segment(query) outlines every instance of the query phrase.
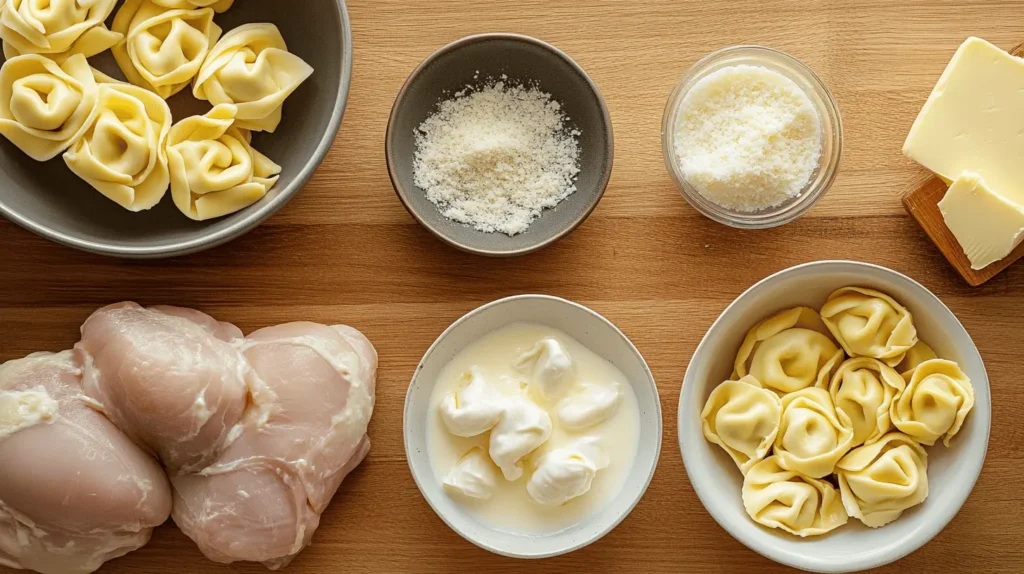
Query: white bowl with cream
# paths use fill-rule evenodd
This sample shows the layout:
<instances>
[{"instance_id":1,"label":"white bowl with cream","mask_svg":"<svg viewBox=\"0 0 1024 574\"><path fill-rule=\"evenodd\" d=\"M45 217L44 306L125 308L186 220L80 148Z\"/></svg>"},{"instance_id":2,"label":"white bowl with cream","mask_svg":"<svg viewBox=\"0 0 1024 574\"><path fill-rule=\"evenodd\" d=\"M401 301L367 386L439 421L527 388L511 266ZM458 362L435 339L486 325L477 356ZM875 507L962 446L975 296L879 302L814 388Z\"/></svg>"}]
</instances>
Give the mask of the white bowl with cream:
<instances>
[{"instance_id":1,"label":"white bowl with cream","mask_svg":"<svg viewBox=\"0 0 1024 574\"><path fill-rule=\"evenodd\" d=\"M541 558L567 553L596 541L622 521L638 503L653 476L660 451L662 428L661 411L656 385L643 357L622 332L595 311L563 299L540 295L521 295L492 302L469 313L451 325L426 352L411 382L405 402L404 431L407 458L416 483L432 508L451 528L472 543L496 553L519 558ZM602 363L620 375L612 377L623 391L616 411L597 426L605 453L610 455L611 464L597 472L589 492L560 506L556 501L549 509L536 505L538 490L528 495L526 487L548 456L553 462L561 453L557 451L588 435L590 431L574 431L562 420L572 421L580 412L560 409L561 401L537 402L552 416L552 437L532 454L522 479L508 482L501 474L512 469L506 463L498 474L499 488L489 501L473 500L443 485L448 470L457 463L463 451L479 445L487 447L486 434L469 439L451 436L437 440L445 428L438 404L450 389L454 375L469 369L465 351L474 351L482 344L492 346L475 365L492 379L499 365L510 363L527 342L554 334L564 343L579 373L577 390L587 381L599 380ZM496 508L507 515L493 517ZM565 493L548 492L546 496L558 496Z\"/></svg>"},{"instance_id":2,"label":"white bowl with cream","mask_svg":"<svg viewBox=\"0 0 1024 574\"><path fill-rule=\"evenodd\" d=\"M768 558L793 567L816 572L852 572L876 567L898 560L923 546L950 522L967 499L981 471L987 449L991 418L990 388L982 358L968 333L949 309L925 287L905 275L879 266L851 261L823 261L794 266L766 278L742 293L715 321L696 350L685 375L679 406L679 440L686 470L695 491L712 517L736 539ZM928 450L929 495L923 503L906 511L898 520L873 530L852 519L847 525L819 538L800 538L756 524L745 512L741 496L743 477L725 451L704 439L700 414L714 386L729 378L737 349L749 329L761 319L783 309L804 305L818 310L833 290L852 285L871 288L888 294L910 310L919 334L941 357L956 361L973 382L976 404L949 448L938 446Z\"/></svg>"}]
</instances>

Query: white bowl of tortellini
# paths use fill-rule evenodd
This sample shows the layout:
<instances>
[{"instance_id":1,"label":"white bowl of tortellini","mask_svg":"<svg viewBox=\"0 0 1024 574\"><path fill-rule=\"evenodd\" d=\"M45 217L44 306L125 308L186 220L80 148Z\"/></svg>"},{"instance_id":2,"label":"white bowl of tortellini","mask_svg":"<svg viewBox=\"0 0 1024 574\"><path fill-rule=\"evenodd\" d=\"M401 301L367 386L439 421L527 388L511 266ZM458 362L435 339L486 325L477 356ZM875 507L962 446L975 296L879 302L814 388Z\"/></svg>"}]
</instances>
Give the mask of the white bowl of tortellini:
<instances>
[{"instance_id":1,"label":"white bowl of tortellini","mask_svg":"<svg viewBox=\"0 0 1024 574\"><path fill-rule=\"evenodd\" d=\"M346 102L351 70L351 34L344 0L94 0L0 0L0 37L4 55L0 83L0 213L47 238L84 250L128 257L155 257L185 254L217 245L248 231L279 208L302 187L325 156L337 132Z\"/></svg>"},{"instance_id":2,"label":"white bowl of tortellini","mask_svg":"<svg viewBox=\"0 0 1024 574\"><path fill-rule=\"evenodd\" d=\"M849 572L880 566L910 554L936 535L959 511L979 476L987 449L991 416L989 386L984 364L970 336L949 309L931 291L900 273L875 265L849 261L824 261L795 266L762 280L737 298L711 327L693 355L684 380L679 409L679 439L686 470L698 496L714 519L741 543L775 561L806 570L822 572Z\"/></svg>"}]
</instances>

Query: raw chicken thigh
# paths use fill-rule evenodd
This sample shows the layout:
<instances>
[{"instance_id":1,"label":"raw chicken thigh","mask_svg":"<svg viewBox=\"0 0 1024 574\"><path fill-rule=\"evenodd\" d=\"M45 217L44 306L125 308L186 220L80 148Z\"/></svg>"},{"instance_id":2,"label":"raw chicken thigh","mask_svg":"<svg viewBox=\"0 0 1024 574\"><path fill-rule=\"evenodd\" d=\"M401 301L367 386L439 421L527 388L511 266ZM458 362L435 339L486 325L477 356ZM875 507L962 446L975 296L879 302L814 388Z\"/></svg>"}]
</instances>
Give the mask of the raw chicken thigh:
<instances>
[{"instance_id":1,"label":"raw chicken thigh","mask_svg":"<svg viewBox=\"0 0 1024 574\"><path fill-rule=\"evenodd\" d=\"M360 332L345 326L330 327L314 323L292 323L261 329L242 339L240 330L194 310L169 307L142 308L132 302L99 309L82 327L82 340L75 348L87 357L87 393L105 405L109 415L123 430L157 455L168 471L174 491L173 519L210 559L220 562L259 561L274 569L285 565L309 543L321 514L347 474L362 461L370 447L366 432L373 407L377 356L371 344Z\"/></svg>"},{"instance_id":2,"label":"raw chicken thigh","mask_svg":"<svg viewBox=\"0 0 1024 574\"><path fill-rule=\"evenodd\" d=\"M190 309L122 303L99 309L82 326L82 339L71 352L35 355L0 367L0 565L34 569L46 574L87 573L147 542L153 528L171 516L207 557L218 562L258 561L273 569L282 567L309 544L322 514L343 480L369 452L367 428L373 410L377 356L372 344L354 328L294 322L258 330L245 338L237 327Z\"/></svg>"},{"instance_id":3,"label":"raw chicken thigh","mask_svg":"<svg viewBox=\"0 0 1024 574\"><path fill-rule=\"evenodd\" d=\"M110 419L136 442L156 455L170 472L200 470L215 458L233 428L241 419L253 373L232 341L241 341L241 333L235 326L222 324L197 311L166 307L147 309L133 303L122 303L103 308L92 314L82 326L82 338L75 348L85 374L84 384L87 394L103 404Z\"/></svg>"},{"instance_id":4,"label":"raw chicken thigh","mask_svg":"<svg viewBox=\"0 0 1024 574\"><path fill-rule=\"evenodd\" d=\"M368 340L359 332L347 327L329 327L313 323L291 323L256 331L244 340L243 353L255 372L258 386L241 424L232 433L231 442L214 463L197 473L171 477L175 489L174 520L208 557L219 562L258 560L274 570L285 565L308 544L321 515L347 474L362 461L370 448L366 430L373 409L376 354Z\"/></svg>"},{"instance_id":5,"label":"raw chicken thigh","mask_svg":"<svg viewBox=\"0 0 1024 574\"><path fill-rule=\"evenodd\" d=\"M96 409L97 405L82 394L81 371L73 364L71 351L56 354L40 353L0 365L0 561L0 565L32 569L46 574L87 573L96 570L106 561L139 548L149 540L153 528L166 520L171 508L170 487L162 468Z\"/></svg>"}]
</instances>

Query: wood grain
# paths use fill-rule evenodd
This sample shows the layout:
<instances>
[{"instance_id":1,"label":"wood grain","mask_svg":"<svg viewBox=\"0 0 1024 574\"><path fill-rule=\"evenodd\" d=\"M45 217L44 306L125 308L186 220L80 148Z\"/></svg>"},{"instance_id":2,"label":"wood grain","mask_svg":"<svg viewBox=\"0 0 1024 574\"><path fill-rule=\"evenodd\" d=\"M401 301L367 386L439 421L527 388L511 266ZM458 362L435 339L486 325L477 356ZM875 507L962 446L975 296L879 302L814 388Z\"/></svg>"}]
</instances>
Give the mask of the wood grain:
<instances>
[{"instance_id":1,"label":"wood grain","mask_svg":"<svg viewBox=\"0 0 1024 574\"><path fill-rule=\"evenodd\" d=\"M938 203L944 196L948 186L941 178L935 176L903 196L902 201L905 210L922 228L931 240L965 281L972 286L981 285L995 276L1024 256L1024 244L1020 245L1006 257L979 270L972 269L970 262L956 238L946 225ZM1024 57L1024 42L1009 50L1011 54Z\"/></svg>"},{"instance_id":2,"label":"wood grain","mask_svg":"<svg viewBox=\"0 0 1024 574\"><path fill-rule=\"evenodd\" d=\"M1020 424L1024 265L1015 266L978 289L967 287L900 206L900 194L930 176L899 153L906 133L956 47L971 33L1008 47L1024 37L1023 5L1004 1L870 0L789 1L523 0L512 2L464 0L357 0L350 3L356 49L353 87L342 129L322 168L298 197L260 228L226 246L202 254L159 262L122 261L81 253L47 242L0 220L0 360L72 346L83 318L100 305L124 299L193 306L248 330L287 320L346 322L366 332L381 353L376 411L369 430L374 444L368 459L348 478L325 515L312 545L286 569L289 574L333 572L787 572L734 540L708 516L686 478L676 438L678 396L688 360L709 325L734 297L765 275L801 262L844 257L886 265L921 281L947 303L972 334L989 370L994 400L991 442L981 479L960 513L928 546L880 572L1021 572L1024 561L1024 501L1020 490L1024 429ZM431 511L414 484L405 461L401 429L405 390L419 357L449 323L483 302L518 293L548 293L580 301L617 323L645 355L658 382L665 415L663 455L649 491L634 512L606 538L571 555L538 562L521 562L489 554L460 539ZM616 167L607 194L590 219L571 236L544 251L514 260L486 260L447 248L415 223L395 197L385 169L383 137L390 106L406 75L431 51L464 35L487 31L521 32L553 42L586 68L607 98L616 133ZM811 65L831 88L844 116L846 150L833 190L806 217L782 228L763 231L733 231L694 213L675 190L662 162L659 137L662 112L672 87L686 68L711 50L741 42L779 47ZM112 574L261 573L262 565L214 565L170 524L157 530L150 545L103 568Z\"/></svg>"}]
</instances>

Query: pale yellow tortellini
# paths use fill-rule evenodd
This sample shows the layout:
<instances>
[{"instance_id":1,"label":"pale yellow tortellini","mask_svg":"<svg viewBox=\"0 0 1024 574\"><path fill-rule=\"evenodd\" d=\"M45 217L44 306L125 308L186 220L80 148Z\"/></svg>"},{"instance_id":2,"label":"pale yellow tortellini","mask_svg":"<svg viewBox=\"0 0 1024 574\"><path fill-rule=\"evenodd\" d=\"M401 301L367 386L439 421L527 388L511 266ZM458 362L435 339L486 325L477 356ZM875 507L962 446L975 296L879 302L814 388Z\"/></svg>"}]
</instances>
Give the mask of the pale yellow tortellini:
<instances>
[{"instance_id":1,"label":"pale yellow tortellini","mask_svg":"<svg viewBox=\"0 0 1024 574\"><path fill-rule=\"evenodd\" d=\"M777 456L771 456L754 465L745 476L742 488L742 499L746 512L754 521L771 528L778 528L802 537L822 535L847 523L848 516L837 490L827 481L812 478L795 471L783 469Z\"/></svg>"},{"instance_id":2,"label":"pale yellow tortellini","mask_svg":"<svg viewBox=\"0 0 1024 574\"><path fill-rule=\"evenodd\" d=\"M906 387L893 401L890 411L893 424L901 431L921 443L931 446L941 437L946 447L959 431L967 415L974 405L974 391L970 380L955 362L941 359L933 359L921 363L914 370Z\"/></svg>"},{"instance_id":3,"label":"pale yellow tortellini","mask_svg":"<svg viewBox=\"0 0 1024 574\"><path fill-rule=\"evenodd\" d=\"M891 428L890 409L894 396L906 386L903 378L892 368L878 360L866 357L856 357L842 363L828 386L829 393L840 417L846 417L854 432L853 445L875 442Z\"/></svg>"},{"instance_id":4,"label":"pale yellow tortellini","mask_svg":"<svg viewBox=\"0 0 1024 574\"><path fill-rule=\"evenodd\" d=\"M818 384L827 384L832 373L843 359L843 353L827 334L827 329L816 311L805 307L798 307L782 311L760 322L748 332L737 354L735 361L733 379L751 375L763 385L782 394L792 392Z\"/></svg>"},{"instance_id":5,"label":"pale yellow tortellini","mask_svg":"<svg viewBox=\"0 0 1024 574\"><path fill-rule=\"evenodd\" d=\"M756 379L748 376L736 381L724 381L713 390L701 414L703 431L707 440L720 446L727 452L744 474L770 452L779 428L781 413L781 401L775 393L762 387Z\"/></svg>"},{"instance_id":6,"label":"pale yellow tortellini","mask_svg":"<svg viewBox=\"0 0 1024 574\"><path fill-rule=\"evenodd\" d=\"M122 35L108 29L103 23L115 7L116 0L5 0L0 15L0 37L3 41L4 56L9 59L22 54L41 54L61 63L74 53L90 57L109 49L122 39Z\"/></svg>"},{"instance_id":7,"label":"pale yellow tortellini","mask_svg":"<svg viewBox=\"0 0 1024 574\"><path fill-rule=\"evenodd\" d=\"M843 504L848 514L872 528L881 527L899 518L903 511L923 502L928 495L927 454L921 446L909 436L895 431L883 436L875 443L857 448L842 458L837 465L836 472Z\"/></svg>"},{"instance_id":8,"label":"pale yellow tortellini","mask_svg":"<svg viewBox=\"0 0 1024 574\"><path fill-rule=\"evenodd\" d=\"M136 86L120 83L103 83L98 86L96 106L86 123L86 129L81 138L66 151L63 157L69 168L105 196L132 212L146 210L157 204L168 190L169 178L165 146L171 123L171 113L165 101L152 92Z\"/></svg>"},{"instance_id":9,"label":"pale yellow tortellini","mask_svg":"<svg viewBox=\"0 0 1024 574\"><path fill-rule=\"evenodd\" d=\"M233 4L235 0L153 0L154 3L162 7L170 9L178 9L211 8L218 13L222 13L228 10Z\"/></svg>"},{"instance_id":10,"label":"pale yellow tortellini","mask_svg":"<svg viewBox=\"0 0 1024 574\"><path fill-rule=\"evenodd\" d=\"M821 316L829 329L850 356L864 356L881 360L890 366L896 366L903 360L906 354L918 341L917 332L909 311L889 296L875 290L857 287L846 287L837 290L831 294L821 311Z\"/></svg>"},{"instance_id":11,"label":"pale yellow tortellini","mask_svg":"<svg viewBox=\"0 0 1024 574\"><path fill-rule=\"evenodd\" d=\"M815 478L821 478L832 473L836 463L853 445L854 432L848 421L838 415L827 390L811 387L782 396L782 414L779 431L776 437L774 451L782 467Z\"/></svg>"},{"instance_id":12,"label":"pale yellow tortellini","mask_svg":"<svg viewBox=\"0 0 1024 574\"><path fill-rule=\"evenodd\" d=\"M131 83L150 89L165 99L185 88L197 75L203 62L213 45L221 35L221 29L213 20L214 12L212 8L192 9L167 9L156 4L151 0L127 0L119 10L113 22L113 30L125 35L124 40L116 45L112 51L120 69Z\"/></svg>"},{"instance_id":13,"label":"pale yellow tortellini","mask_svg":"<svg viewBox=\"0 0 1024 574\"><path fill-rule=\"evenodd\" d=\"M195 79L193 93L196 98L210 101L213 105L232 104L237 106L236 126L242 129L274 132L281 120L283 102L314 70L300 58L289 52L278 28L273 23L243 24L225 34L211 50Z\"/></svg>"},{"instance_id":14,"label":"pale yellow tortellini","mask_svg":"<svg viewBox=\"0 0 1024 574\"><path fill-rule=\"evenodd\" d=\"M230 214L254 203L263 197L277 181L281 168L250 145L250 133L233 126L236 110L234 106L225 104L216 106L205 115L189 117L175 124L170 130L167 143L167 154L171 179L171 193L175 204L182 213L195 220L205 220Z\"/></svg>"},{"instance_id":15,"label":"pale yellow tortellini","mask_svg":"<svg viewBox=\"0 0 1024 574\"><path fill-rule=\"evenodd\" d=\"M913 373L917 366L926 361L937 358L937 355L931 347L919 339L916 344L908 350L902 361L897 365L896 369L906 381L909 381Z\"/></svg>"},{"instance_id":16,"label":"pale yellow tortellini","mask_svg":"<svg viewBox=\"0 0 1024 574\"><path fill-rule=\"evenodd\" d=\"M79 54L70 57L61 65L43 56L28 54L8 59L0 69L0 133L33 159L43 161L51 159L69 147L84 132L86 121L96 104L97 86L92 70L85 57Z\"/></svg>"}]
</instances>

